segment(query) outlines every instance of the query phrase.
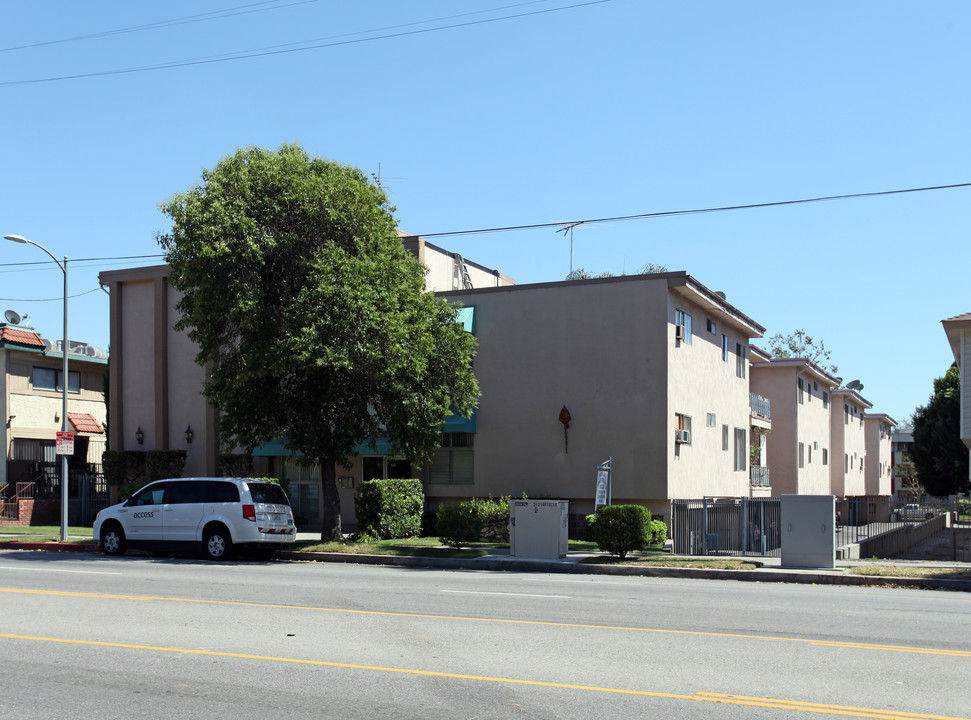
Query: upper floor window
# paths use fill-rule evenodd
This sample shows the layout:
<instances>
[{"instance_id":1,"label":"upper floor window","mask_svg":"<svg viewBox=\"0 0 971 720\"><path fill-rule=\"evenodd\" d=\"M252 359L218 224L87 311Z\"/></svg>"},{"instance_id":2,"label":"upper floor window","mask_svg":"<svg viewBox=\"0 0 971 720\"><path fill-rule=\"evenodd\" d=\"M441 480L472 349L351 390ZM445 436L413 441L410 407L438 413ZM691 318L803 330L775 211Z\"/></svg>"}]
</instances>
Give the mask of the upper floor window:
<instances>
[{"instance_id":1,"label":"upper floor window","mask_svg":"<svg viewBox=\"0 0 971 720\"><path fill-rule=\"evenodd\" d=\"M740 343L736 343L736 352L737 356L736 361L736 374L738 378L746 378L747 353L747 349Z\"/></svg>"},{"instance_id":2,"label":"upper floor window","mask_svg":"<svg viewBox=\"0 0 971 720\"><path fill-rule=\"evenodd\" d=\"M722 359L724 362L728 362L729 354L729 343L728 336L722 333Z\"/></svg>"},{"instance_id":3,"label":"upper floor window","mask_svg":"<svg viewBox=\"0 0 971 720\"><path fill-rule=\"evenodd\" d=\"M35 390L44 390L61 392L63 387L62 383L63 375L62 371L49 368L34 367L32 370L32 385ZM74 371L69 371L68 376L68 393L80 393L80 372Z\"/></svg>"},{"instance_id":4,"label":"upper floor window","mask_svg":"<svg viewBox=\"0 0 971 720\"><path fill-rule=\"evenodd\" d=\"M797 379L798 393L798 404L804 404L804 396L805 392L804 387L804 381L801 377Z\"/></svg>"},{"instance_id":5,"label":"upper floor window","mask_svg":"<svg viewBox=\"0 0 971 720\"><path fill-rule=\"evenodd\" d=\"M692 340L692 316L689 314L679 309L676 309L675 314L675 318L676 332L682 333L682 337L679 338L686 344L691 344ZM683 330L678 331L678 328L683 328Z\"/></svg>"},{"instance_id":6,"label":"upper floor window","mask_svg":"<svg viewBox=\"0 0 971 720\"><path fill-rule=\"evenodd\" d=\"M717 334L717 326L715 321L709 318L706 318L707 331L712 334Z\"/></svg>"}]
</instances>

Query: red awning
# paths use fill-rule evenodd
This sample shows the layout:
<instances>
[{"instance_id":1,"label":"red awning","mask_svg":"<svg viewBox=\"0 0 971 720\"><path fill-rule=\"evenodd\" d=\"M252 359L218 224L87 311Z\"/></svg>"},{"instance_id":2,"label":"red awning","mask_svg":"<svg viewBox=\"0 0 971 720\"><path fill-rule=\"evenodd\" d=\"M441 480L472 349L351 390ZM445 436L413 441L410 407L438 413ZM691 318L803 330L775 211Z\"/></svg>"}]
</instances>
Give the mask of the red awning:
<instances>
[{"instance_id":1,"label":"red awning","mask_svg":"<svg viewBox=\"0 0 971 720\"><path fill-rule=\"evenodd\" d=\"M77 432L82 432L104 434L104 430L96 418L91 413L68 413L68 418L70 422L74 427Z\"/></svg>"}]
</instances>

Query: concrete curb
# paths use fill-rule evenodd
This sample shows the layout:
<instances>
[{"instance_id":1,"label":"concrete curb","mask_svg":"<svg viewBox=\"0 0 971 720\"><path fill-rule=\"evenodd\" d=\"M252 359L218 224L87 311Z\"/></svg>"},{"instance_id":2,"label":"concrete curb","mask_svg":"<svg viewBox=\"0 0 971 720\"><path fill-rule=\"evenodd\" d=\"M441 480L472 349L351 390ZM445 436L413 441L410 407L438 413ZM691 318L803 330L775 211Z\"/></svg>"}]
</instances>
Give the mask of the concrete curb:
<instances>
[{"instance_id":1,"label":"concrete curb","mask_svg":"<svg viewBox=\"0 0 971 720\"><path fill-rule=\"evenodd\" d=\"M651 566L580 564L574 559L553 560L516 558L505 556L486 556L478 558L443 558L312 552L278 551L276 557L282 560L302 562L320 562L387 566L422 569L524 572L651 577L775 583L856 586L882 586L971 592L971 580L853 575L840 570L824 571L787 569L728 570L700 568L678 568ZM97 543L73 543L0 541L0 548L26 550L93 553L98 551Z\"/></svg>"},{"instance_id":2,"label":"concrete curb","mask_svg":"<svg viewBox=\"0 0 971 720\"><path fill-rule=\"evenodd\" d=\"M792 569L723 570L719 569L583 564L568 560L553 560L486 557L466 559L308 552L279 551L277 558L295 561L377 565L427 569L475 570L653 577L715 580L855 586L886 586L925 589L942 589L971 592L971 580L854 575L839 571L820 571Z\"/></svg>"}]
</instances>

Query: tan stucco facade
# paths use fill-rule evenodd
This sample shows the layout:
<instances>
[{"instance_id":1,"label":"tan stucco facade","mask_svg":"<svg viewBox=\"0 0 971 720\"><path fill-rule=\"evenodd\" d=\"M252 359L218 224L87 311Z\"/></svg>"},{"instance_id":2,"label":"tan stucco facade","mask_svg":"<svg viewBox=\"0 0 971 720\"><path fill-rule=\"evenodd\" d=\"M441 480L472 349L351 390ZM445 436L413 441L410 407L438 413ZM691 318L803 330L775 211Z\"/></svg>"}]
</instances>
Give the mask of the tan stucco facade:
<instances>
[{"instance_id":1,"label":"tan stucco facade","mask_svg":"<svg viewBox=\"0 0 971 720\"><path fill-rule=\"evenodd\" d=\"M815 495L830 494L830 466L832 462L830 405L833 388L839 384L839 379L827 373L812 361L804 358L776 358L752 366L752 391L771 400L772 426L767 442L768 466L771 472L772 495L797 494Z\"/></svg>"},{"instance_id":2,"label":"tan stucco facade","mask_svg":"<svg viewBox=\"0 0 971 720\"><path fill-rule=\"evenodd\" d=\"M865 495L890 495L893 491L893 472L892 435L896 421L887 414L879 413L872 414L868 413L865 418L864 422L866 453L866 462L864 470L865 488Z\"/></svg>"},{"instance_id":3,"label":"tan stucco facade","mask_svg":"<svg viewBox=\"0 0 971 720\"><path fill-rule=\"evenodd\" d=\"M872 405L857 392L846 388L833 390L831 406L831 441L833 449L831 454L830 471L832 494L839 496L866 496L865 468L867 463L866 454L865 419L866 412Z\"/></svg>"}]
</instances>

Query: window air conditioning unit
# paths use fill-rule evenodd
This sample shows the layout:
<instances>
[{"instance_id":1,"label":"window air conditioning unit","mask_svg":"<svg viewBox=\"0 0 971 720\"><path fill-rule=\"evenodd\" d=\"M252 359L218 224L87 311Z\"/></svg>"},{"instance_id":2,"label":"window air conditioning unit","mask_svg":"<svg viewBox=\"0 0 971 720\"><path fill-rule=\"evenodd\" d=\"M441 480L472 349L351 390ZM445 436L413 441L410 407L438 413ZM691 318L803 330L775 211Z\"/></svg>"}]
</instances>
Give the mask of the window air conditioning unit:
<instances>
[{"instance_id":1,"label":"window air conditioning unit","mask_svg":"<svg viewBox=\"0 0 971 720\"><path fill-rule=\"evenodd\" d=\"M675 430L675 437L676 443L690 443L690 431L686 430Z\"/></svg>"},{"instance_id":2,"label":"window air conditioning unit","mask_svg":"<svg viewBox=\"0 0 971 720\"><path fill-rule=\"evenodd\" d=\"M676 340L680 341L684 341L686 337L686 327L683 325L676 325Z\"/></svg>"}]
</instances>

